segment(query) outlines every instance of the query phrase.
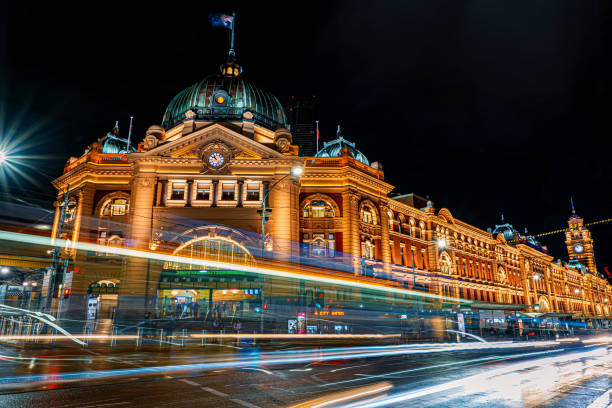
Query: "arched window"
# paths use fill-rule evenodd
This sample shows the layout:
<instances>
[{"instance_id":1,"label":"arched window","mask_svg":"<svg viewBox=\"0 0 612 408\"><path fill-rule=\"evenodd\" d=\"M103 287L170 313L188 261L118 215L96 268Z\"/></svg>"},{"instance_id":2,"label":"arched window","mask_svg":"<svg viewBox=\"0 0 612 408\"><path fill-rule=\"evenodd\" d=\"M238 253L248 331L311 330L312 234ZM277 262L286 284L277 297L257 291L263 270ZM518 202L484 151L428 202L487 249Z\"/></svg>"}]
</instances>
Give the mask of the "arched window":
<instances>
[{"instance_id":1,"label":"arched window","mask_svg":"<svg viewBox=\"0 0 612 408\"><path fill-rule=\"evenodd\" d=\"M333 208L330 204L322 200L313 200L304 206L303 213L303 218L331 218L335 216Z\"/></svg>"},{"instance_id":2,"label":"arched window","mask_svg":"<svg viewBox=\"0 0 612 408\"><path fill-rule=\"evenodd\" d=\"M101 212L101 216L122 216L127 214L128 210L128 200L125 198L115 198L108 201L103 207Z\"/></svg>"},{"instance_id":3,"label":"arched window","mask_svg":"<svg viewBox=\"0 0 612 408\"><path fill-rule=\"evenodd\" d=\"M388 225L389 231L393 231L394 229L394 223L393 214L390 210L387 214L388 218Z\"/></svg>"},{"instance_id":4,"label":"arched window","mask_svg":"<svg viewBox=\"0 0 612 408\"><path fill-rule=\"evenodd\" d=\"M374 208L367 204L363 204L361 208L361 221L368 224L378 225L378 214Z\"/></svg>"},{"instance_id":5,"label":"arched window","mask_svg":"<svg viewBox=\"0 0 612 408\"><path fill-rule=\"evenodd\" d=\"M252 260L252 256L246 248L240 244L232 240L222 237L216 237L204 236L206 237L195 238L178 248L172 255L196 260L201 259L211 259L221 262L225 262L247 264ZM198 263L171 261L167 261L163 269L184 270L192 270L202 269L202 266Z\"/></svg>"}]
</instances>

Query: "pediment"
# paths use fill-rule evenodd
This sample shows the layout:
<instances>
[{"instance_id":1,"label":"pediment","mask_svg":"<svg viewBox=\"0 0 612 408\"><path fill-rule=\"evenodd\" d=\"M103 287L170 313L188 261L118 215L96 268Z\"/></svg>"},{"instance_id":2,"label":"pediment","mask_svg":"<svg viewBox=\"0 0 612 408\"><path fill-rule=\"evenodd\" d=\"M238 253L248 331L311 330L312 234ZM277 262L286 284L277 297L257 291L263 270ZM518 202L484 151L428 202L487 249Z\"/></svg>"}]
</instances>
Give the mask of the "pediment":
<instances>
[{"instance_id":1,"label":"pediment","mask_svg":"<svg viewBox=\"0 0 612 408\"><path fill-rule=\"evenodd\" d=\"M156 156L161 157L191 159L200 159L205 148L212 143L223 144L232 152L232 158L243 159L266 159L279 158L286 159L286 156L243 135L225 127L219 124L212 125L167 143L162 144L147 152L143 153L143 156L148 157Z\"/></svg>"}]
</instances>

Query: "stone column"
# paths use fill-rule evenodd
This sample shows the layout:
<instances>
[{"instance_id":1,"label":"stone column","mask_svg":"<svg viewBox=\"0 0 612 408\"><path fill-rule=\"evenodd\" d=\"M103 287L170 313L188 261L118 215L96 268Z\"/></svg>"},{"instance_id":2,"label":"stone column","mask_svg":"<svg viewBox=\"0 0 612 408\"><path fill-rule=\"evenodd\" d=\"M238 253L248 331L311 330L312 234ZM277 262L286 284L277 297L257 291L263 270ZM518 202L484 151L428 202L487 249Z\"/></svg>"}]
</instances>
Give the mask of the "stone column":
<instances>
[{"instance_id":1,"label":"stone column","mask_svg":"<svg viewBox=\"0 0 612 408\"><path fill-rule=\"evenodd\" d=\"M81 320L86 318L87 294L88 287L92 280L95 280L95 271L92 271L92 266L87 259L89 251L79 250L77 243L83 242L97 243L97 224L98 218L94 211L94 206L95 186L88 183L77 193L77 208L74 221L73 242L76 245L71 254L74 261L74 270L72 276L71 292L68 300L68 304L64 303L63 307L65 317L73 320Z\"/></svg>"},{"instance_id":2,"label":"stone column","mask_svg":"<svg viewBox=\"0 0 612 408\"><path fill-rule=\"evenodd\" d=\"M531 304L531 297L529 292L530 284L530 283L527 276L530 272L530 268L529 271L525 266L525 262L529 262L524 258L522 258L520 263L521 273L521 277L523 289L524 300L526 303L524 304ZM531 263L529 266L532 267Z\"/></svg>"},{"instance_id":3,"label":"stone column","mask_svg":"<svg viewBox=\"0 0 612 408\"><path fill-rule=\"evenodd\" d=\"M391 263L392 259L389 242L390 240L389 229L388 220L389 222L388 211L388 207L385 205L380 205L379 207L381 223L381 247L382 261L387 264Z\"/></svg>"},{"instance_id":4,"label":"stone column","mask_svg":"<svg viewBox=\"0 0 612 408\"><path fill-rule=\"evenodd\" d=\"M274 240L274 250L279 252L278 255L286 256L294 253L294 247L292 243L298 241L298 235L299 227L297 223L298 217L298 196L297 184L293 178L286 178L271 190L269 196L269 205L272 210L270 220L266 226L266 230L270 233Z\"/></svg>"},{"instance_id":5,"label":"stone column","mask_svg":"<svg viewBox=\"0 0 612 408\"><path fill-rule=\"evenodd\" d=\"M359 217L359 195L350 189L342 193L343 229L343 247L342 249L344 253L353 255L353 265L354 273L358 274L361 270L361 264L360 257L362 256L359 229L360 222Z\"/></svg>"},{"instance_id":6,"label":"stone column","mask_svg":"<svg viewBox=\"0 0 612 408\"><path fill-rule=\"evenodd\" d=\"M185 207L191 207L192 205L193 185L194 181L191 179L189 180L187 180L186 196L186 200Z\"/></svg>"},{"instance_id":7,"label":"stone column","mask_svg":"<svg viewBox=\"0 0 612 408\"><path fill-rule=\"evenodd\" d=\"M211 189L211 207L217 207L218 197L218 187L219 181L217 180L212 180Z\"/></svg>"},{"instance_id":8,"label":"stone column","mask_svg":"<svg viewBox=\"0 0 612 408\"><path fill-rule=\"evenodd\" d=\"M57 237L57 233L58 229L61 210L59 201L56 201L52 204L55 208L55 212L52 231L51 234L51 239L53 240Z\"/></svg>"},{"instance_id":9,"label":"stone column","mask_svg":"<svg viewBox=\"0 0 612 408\"><path fill-rule=\"evenodd\" d=\"M243 207L244 184L244 179L240 179L238 180L237 181L237 207Z\"/></svg>"},{"instance_id":10,"label":"stone column","mask_svg":"<svg viewBox=\"0 0 612 408\"><path fill-rule=\"evenodd\" d=\"M159 205L165 207L167 204L168 180L161 180L161 191Z\"/></svg>"},{"instance_id":11,"label":"stone column","mask_svg":"<svg viewBox=\"0 0 612 408\"><path fill-rule=\"evenodd\" d=\"M554 299L553 294L551 288L552 273L548 268L545 272L545 276L544 276L546 288L547 296L550 308L549 312L558 312L556 302Z\"/></svg>"},{"instance_id":12,"label":"stone column","mask_svg":"<svg viewBox=\"0 0 612 408\"><path fill-rule=\"evenodd\" d=\"M143 257L130 257L126 259L127 266L121 277L118 310L117 316L124 322L137 322L143 319L146 312L154 310L154 301L159 278L160 266ZM130 214L131 228L127 246L134 250L148 251L151 237L152 214L156 179L154 175L136 175L132 181Z\"/></svg>"}]
</instances>

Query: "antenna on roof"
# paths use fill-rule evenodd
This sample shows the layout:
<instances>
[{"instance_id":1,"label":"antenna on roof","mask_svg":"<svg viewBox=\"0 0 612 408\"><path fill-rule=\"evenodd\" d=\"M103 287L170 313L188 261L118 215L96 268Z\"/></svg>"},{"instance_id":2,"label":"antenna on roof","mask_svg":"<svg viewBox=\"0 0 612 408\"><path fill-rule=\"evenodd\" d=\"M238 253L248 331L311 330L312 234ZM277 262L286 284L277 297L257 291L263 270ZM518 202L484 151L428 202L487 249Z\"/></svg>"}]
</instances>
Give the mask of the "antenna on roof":
<instances>
[{"instance_id":1,"label":"antenna on roof","mask_svg":"<svg viewBox=\"0 0 612 408\"><path fill-rule=\"evenodd\" d=\"M128 135L126 150L126 153L130 153L130 143L132 130L133 116L130 116L130 125Z\"/></svg>"},{"instance_id":2,"label":"antenna on roof","mask_svg":"<svg viewBox=\"0 0 612 408\"><path fill-rule=\"evenodd\" d=\"M503 224L504 220L504 216L502 212L501 217L501 221Z\"/></svg>"},{"instance_id":3,"label":"antenna on roof","mask_svg":"<svg viewBox=\"0 0 612 408\"><path fill-rule=\"evenodd\" d=\"M570 197L570 201L571 205L572 214L575 214L575 210L573 201L573 197Z\"/></svg>"},{"instance_id":4,"label":"antenna on roof","mask_svg":"<svg viewBox=\"0 0 612 408\"><path fill-rule=\"evenodd\" d=\"M341 131L340 124L338 124L337 127L337 135L338 137L341 136Z\"/></svg>"}]
</instances>

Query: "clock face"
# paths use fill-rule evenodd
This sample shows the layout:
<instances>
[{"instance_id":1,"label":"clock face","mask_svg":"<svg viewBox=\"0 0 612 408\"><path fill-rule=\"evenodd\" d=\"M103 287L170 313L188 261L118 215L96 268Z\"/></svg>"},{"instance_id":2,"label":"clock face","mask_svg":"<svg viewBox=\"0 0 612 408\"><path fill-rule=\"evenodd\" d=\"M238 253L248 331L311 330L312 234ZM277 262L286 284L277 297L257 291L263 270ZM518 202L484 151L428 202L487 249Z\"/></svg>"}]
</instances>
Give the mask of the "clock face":
<instances>
[{"instance_id":1,"label":"clock face","mask_svg":"<svg viewBox=\"0 0 612 408\"><path fill-rule=\"evenodd\" d=\"M225 160L223 155L219 152L215 152L209 155L208 161L211 166L215 168L218 168L222 166Z\"/></svg>"},{"instance_id":2,"label":"clock face","mask_svg":"<svg viewBox=\"0 0 612 408\"><path fill-rule=\"evenodd\" d=\"M577 253L582 253L584 249L584 247L580 244L576 244L573 249Z\"/></svg>"}]
</instances>

